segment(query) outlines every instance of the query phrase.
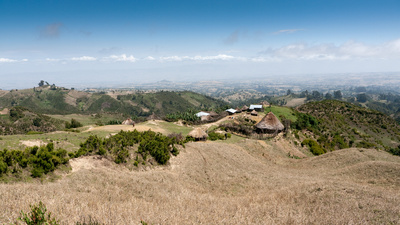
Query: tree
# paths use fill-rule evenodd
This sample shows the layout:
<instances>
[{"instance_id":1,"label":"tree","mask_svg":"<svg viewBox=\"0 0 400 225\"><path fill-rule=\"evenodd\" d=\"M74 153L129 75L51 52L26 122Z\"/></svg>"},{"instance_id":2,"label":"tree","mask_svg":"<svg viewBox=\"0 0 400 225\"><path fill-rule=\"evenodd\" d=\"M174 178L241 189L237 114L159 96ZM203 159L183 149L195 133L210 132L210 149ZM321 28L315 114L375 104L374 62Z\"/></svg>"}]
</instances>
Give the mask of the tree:
<instances>
[{"instance_id":1,"label":"tree","mask_svg":"<svg viewBox=\"0 0 400 225\"><path fill-rule=\"evenodd\" d=\"M323 95L317 91L313 91L312 94L313 99L316 99L317 100L323 97Z\"/></svg>"},{"instance_id":2,"label":"tree","mask_svg":"<svg viewBox=\"0 0 400 225\"><path fill-rule=\"evenodd\" d=\"M329 93L326 93L325 96L325 98L329 100L329 99L333 99L333 95Z\"/></svg>"},{"instance_id":3,"label":"tree","mask_svg":"<svg viewBox=\"0 0 400 225\"><path fill-rule=\"evenodd\" d=\"M367 100L367 95L364 93L360 94L358 94L357 97L357 101L363 103L365 103Z\"/></svg>"},{"instance_id":4,"label":"tree","mask_svg":"<svg viewBox=\"0 0 400 225\"><path fill-rule=\"evenodd\" d=\"M336 90L338 91L334 91L334 98L337 99L342 99L342 94L340 90Z\"/></svg>"},{"instance_id":5,"label":"tree","mask_svg":"<svg viewBox=\"0 0 400 225\"><path fill-rule=\"evenodd\" d=\"M42 80L38 83L39 87L40 87L44 86L44 82L45 84L44 80Z\"/></svg>"},{"instance_id":6,"label":"tree","mask_svg":"<svg viewBox=\"0 0 400 225\"><path fill-rule=\"evenodd\" d=\"M292 93L292 92L289 88L287 91L287 95L291 95Z\"/></svg>"}]
</instances>

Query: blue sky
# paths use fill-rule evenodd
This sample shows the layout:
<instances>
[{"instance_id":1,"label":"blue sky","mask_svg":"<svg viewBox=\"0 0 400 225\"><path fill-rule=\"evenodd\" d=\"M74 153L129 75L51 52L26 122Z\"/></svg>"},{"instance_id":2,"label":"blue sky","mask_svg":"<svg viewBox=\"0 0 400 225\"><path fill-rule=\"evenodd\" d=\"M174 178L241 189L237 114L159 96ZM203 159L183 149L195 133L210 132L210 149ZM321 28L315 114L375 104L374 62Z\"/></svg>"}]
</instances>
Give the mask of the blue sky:
<instances>
[{"instance_id":1,"label":"blue sky","mask_svg":"<svg viewBox=\"0 0 400 225\"><path fill-rule=\"evenodd\" d=\"M87 1L70 0L66 1L46 0L0 0L0 89L15 85L31 87L37 80L46 79L50 82L71 85L75 83L111 82L116 83L122 79L127 82L167 80L184 80L259 77L290 74L375 72L400 71L400 0L310 0L220 1L196 0L174 1L167 0L159 1L146 0L136 1Z\"/></svg>"}]
</instances>

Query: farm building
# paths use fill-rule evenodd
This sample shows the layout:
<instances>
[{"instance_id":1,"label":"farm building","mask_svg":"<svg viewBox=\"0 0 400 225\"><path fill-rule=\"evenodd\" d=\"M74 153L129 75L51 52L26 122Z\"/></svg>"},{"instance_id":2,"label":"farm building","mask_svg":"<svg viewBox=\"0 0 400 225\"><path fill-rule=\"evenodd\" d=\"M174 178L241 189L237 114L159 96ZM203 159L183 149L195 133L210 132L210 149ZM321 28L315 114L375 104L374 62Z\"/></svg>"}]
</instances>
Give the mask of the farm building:
<instances>
[{"instance_id":1,"label":"farm building","mask_svg":"<svg viewBox=\"0 0 400 225\"><path fill-rule=\"evenodd\" d=\"M252 111L254 110L258 112L261 111L262 111L263 107L262 105L250 105L249 110Z\"/></svg>"},{"instance_id":2,"label":"farm building","mask_svg":"<svg viewBox=\"0 0 400 225\"><path fill-rule=\"evenodd\" d=\"M271 112L269 112L256 126L257 132L260 133L278 133L284 130L284 126L275 115Z\"/></svg>"},{"instance_id":3,"label":"farm building","mask_svg":"<svg viewBox=\"0 0 400 225\"><path fill-rule=\"evenodd\" d=\"M194 138L195 138L196 141L206 140L208 136L207 133L200 128L195 128L195 129L190 132L189 132L188 136L190 136Z\"/></svg>"},{"instance_id":4,"label":"farm building","mask_svg":"<svg viewBox=\"0 0 400 225\"><path fill-rule=\"evenodd\" d=\"M236 113L236 110L232 108L225 110L227 112L231 115Z\"/></svg>"},{"instance_id":5,"label":"farm building","mask_svg":"<svg viewBox=\"0 0 400 225\"><path fill-rule=\"evenodd\" d=\"M125 120L122 122L122 125L134 125L134 121L131 119L129 118Z\"/></svg>"},{"instance_id":6,"label":"farm building","mask_svg":"<svg viewBox=\"0 0 400 225\"><path fill-rule=\"evenodd\" d=\"M208 116L211 114L206 112L201 111L201 112L196 113L195 115L198 117Z\"/></svg>"}]
</instances>

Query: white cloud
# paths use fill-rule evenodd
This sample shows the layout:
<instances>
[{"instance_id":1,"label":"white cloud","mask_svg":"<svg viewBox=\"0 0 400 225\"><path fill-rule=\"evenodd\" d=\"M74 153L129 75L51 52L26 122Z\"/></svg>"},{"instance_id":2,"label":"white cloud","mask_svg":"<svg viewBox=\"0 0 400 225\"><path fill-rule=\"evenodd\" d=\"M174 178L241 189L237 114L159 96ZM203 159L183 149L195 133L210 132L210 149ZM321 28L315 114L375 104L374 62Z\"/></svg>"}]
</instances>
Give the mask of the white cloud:
<instances>
[{"instance_id":1,"label":"white cloud","mask_svg":"<svg viewBox=\"0 0 400 225\"><path fill-rule=\"evenodd\" d=\"M305 29L286 29L282 30L279 30L275 32L272 33L275 34L281 34L285 33L287 34L294 33L299 31L303 31Z\"/></svg>"},{"instance_id":2,"label":"white cloud","mask_svg":"<svg viewBox=\"0 0 400 225\"><path fill-rule=\"evenodd\" d=\"M98 60L94 57L87 56L83 56L81 57L75 57L71 58L71 60L76 61L94 61Z\"/></svg>"},{"instance_id":3,"label":"white cloud","mask_svg":"<svg viewBox=\"0 0 400 225\"><path fill-rule=\"evenodd\" d=\"M59 59L47 58L44 60L51 62L56 62L61 61Z\"/></svg>"},{"instance_id":4,"label":"white cloud","mask_svg":"<svg viewBox=\"0 0 400 225\"><path fill-rule=\"evenodd\" d=\"M309 45L304 43L298 44L292 44L274 49L269 49L259 53L266 55L272 58L301 60L340 60L363 59L379 59L400 58L400 39L399 39L378 45L369 45L358 42L350 41L340 45L328 44ZM256 59L251 61L257 61Z\"/></svg>"},{"instance_id":5,"label":"white cloud","mask_svg":"<svg viewBox=\"0 0 400 225\"><path fill-rule=\"evenodd\" d=\"M0 63L4 63L17 62L17 60L6 58L0 58Z\"/></svg>"},{"instance_id":6,"label":"white cloud","mask_svg":"<svg viewBox=\"0 0 400 225\"><path fill-rule=\"evenodd\" d=\"M13 59L5 58L0 58L0 63L8 63L23 62L28 62L28 59L17 60Z\"/></svg>"},{"instance_id":7,"label":"white cloud","mask_svg":"<svg viewBox=\"0 0 400 225\"><path fill-rule=\"evenodd\" d=\"M138 60L132 55L128 56L125 54L121 54L123 55L112 55L108 57L106 57L106 59L110 59L114 61L120 61L131 62L135 62Z\"/></svg>"},{"instance_id":8,"label":"white cloud","mask_svg":"<svg viewBox=\"0 0 400 225\"><path fill-rule=\"evenodd\" d=\"M155 60L155 58L151 56L148 56L143 59L153 61Z\"/></svg>"},{"instance_id":9,"label":"white cloud","mask_svg":"<svg viewBox=\"0 0 400 225\"><path fill-rule=\"evenodd\" d=\"M165 57L160 57L160 61L178 61L188 60L192 59L188 56L167 56Z\"/></svg>"},{"instance_id":10,"label":"white cloud","mask_svg":"<svg viewBox=\"0 0 400 225\"><path fill-rule=\"evenodd\" d=\"M240 60L244 61L247 59L243 57L237 57L229 55L223 54L218 54L220 55L208 56L202 56L198 55L193 57L187 56L174 56L160 57L160 61L215 61L220 60L224 61L235 60Z\"/></svg>"}]
</instances>

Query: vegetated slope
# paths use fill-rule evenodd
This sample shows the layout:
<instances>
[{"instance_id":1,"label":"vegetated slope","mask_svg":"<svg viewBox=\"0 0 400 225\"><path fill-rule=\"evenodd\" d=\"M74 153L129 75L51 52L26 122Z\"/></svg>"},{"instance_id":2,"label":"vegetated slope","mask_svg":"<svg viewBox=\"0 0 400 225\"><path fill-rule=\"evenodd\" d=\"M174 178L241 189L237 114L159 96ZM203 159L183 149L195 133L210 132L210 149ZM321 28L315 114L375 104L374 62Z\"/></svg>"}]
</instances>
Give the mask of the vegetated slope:
<instances>
[{"instance_id":1,"label":"vegetated slope","mask_svg":"<svg viewBox=\"0 0 400 225\"><path fill-rule=\"evenodd\" d=\"M318 120L318 125L311 129L315 136L314 137L324 148L332 150L353 147L376 148L388 150L399 145L400 137L400 125L392 118L380 112L358 106L345 102L333 100L323 100L325 101L311 102L298 107L298 110L311 115Z\"/></svg>"},{"instance_id":2,"label":"vegetated slope","mask_svg":"<svg viewBox=\"0 0 400 225\"><path fill-rule=\"evenodd\" d=\"M24 134L30 132L50 132L58 130L64 127L64 122L60 120L55 119L48 116L33 112L25 107L18 106L11 108L8 115L0 115L0 135Z\"/></svg>"},{"instance_id":3,"label":"vegetated slope","mask_svg":"<svg viewBox=\"0 0 400 225\"><path fill-rule=\"evenodd\" d=\"M140 114L149 115L153 113L153 112L158 115L165 116L166 114L186 111L190 109L216 110L227 104L223 101L212 98L211 97L188 91L177 92L163 91L153 93L139 93L124 95L119 95L118 97L121 101L129 103L135 105L140 108Z\"/></svg>"},{"instance_id":4,"label":"vegetated slope","mask_svg":"<svg viewBox=\"0 0 400 225\"><path fill-rule=\"evenodd\" d=\"M350 149L328 153L322 156L303 159L290 159L277 147L276 142L263 142L252 140L244 140L235 145L218 142L200 142L187 144L178 157L171 159L170 165L141 171L130 171L125 167L114 164L104 159L91 156L72 160L72 173L55 183L28 183L0 184L0 219L0 223L12 223L11 219L18 217L20 210L27 211L28 205L42 201L53 215L65 223L72 224L90 217L101 223L114 224L137 224L142 220L152 224L213 224L217 223L230 224L345 224L350 222L357 224L396 224L400 219L400 207L398 203L400 199L400 159L385 152L372 149Z\"/></svg>"},{"instance_id":5,"label":"vegetated slope","mask_svg":"<svg viewBox=\"0 0 400 225\"><path fill-rule=\"evenodd\" d=\"M65 96L70 91L62 88L50 89L50 87L44 87L42 88L37 88L21 90L14 90L1 97L0 98L0 107L22 106L28 108L34 112L52 114L64 114L75 113L79 112L78 108L73 106L69 104L65 101Z\"/></svg>"},{"instance_id":6,"label":"vegetated slope","mask_svg":"<svg viewBox=\"0 0 400 225\"><path fill-rule=\"evenodd\" d=\"M142 93L126 94L122 93L115 98L103 92L97 93L89 93L52 86L44 86L31 89L19 90L14 90L7 93L0 97L0 109L7 108L14 106L21 106L26 107L35 112L41 113L52 114L92 113L113 113L132 116L148 116L154 113L159 116L164 116L169 113L185 111L190 108L197 109L211 109L215 110L226 104L225 102L206 96L192 92L187 91L179 92L168 92L164 91L153 93Z\"/></svg>"}]
</instances>

